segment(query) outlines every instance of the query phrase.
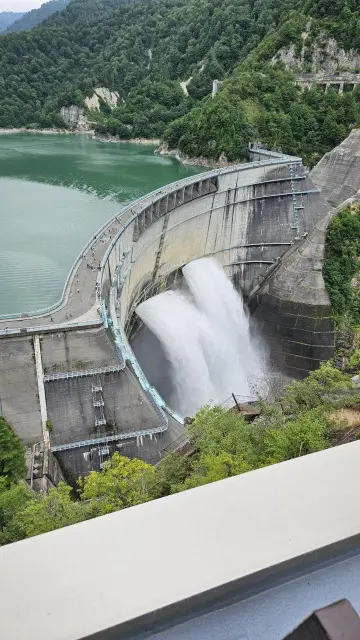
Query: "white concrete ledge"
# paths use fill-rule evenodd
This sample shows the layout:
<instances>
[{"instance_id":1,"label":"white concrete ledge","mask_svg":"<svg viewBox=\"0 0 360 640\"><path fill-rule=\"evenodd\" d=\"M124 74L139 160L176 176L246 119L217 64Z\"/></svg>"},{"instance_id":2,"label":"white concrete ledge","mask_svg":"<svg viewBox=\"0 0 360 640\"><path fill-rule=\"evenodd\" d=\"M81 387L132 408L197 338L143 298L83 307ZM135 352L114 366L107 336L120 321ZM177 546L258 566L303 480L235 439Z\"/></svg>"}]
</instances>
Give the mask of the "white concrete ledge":
<instances>
[{"instance_id":1,"label":"white concrete ledge","mask_svg":"<svg viewBox=\"0 0 360 640\"><path fill-rule=\"evenodd\" d=\"M334 558L343 548L355 549L359 542L360 528L360 511L358 507L358 489L360 485L360 441L262 469L27 540L0 549L0 636L9 640L75 640L112 628L115 634L98 636L124 638L123 634L155 611L159 620L164 609L169 613L180 610L178 604L187 600L187 608L195 606L197 596L212 593L221 598L231 583L243 588L265 576L293 566L305 566L309 559Z\"/></svg>"}]
</instances>

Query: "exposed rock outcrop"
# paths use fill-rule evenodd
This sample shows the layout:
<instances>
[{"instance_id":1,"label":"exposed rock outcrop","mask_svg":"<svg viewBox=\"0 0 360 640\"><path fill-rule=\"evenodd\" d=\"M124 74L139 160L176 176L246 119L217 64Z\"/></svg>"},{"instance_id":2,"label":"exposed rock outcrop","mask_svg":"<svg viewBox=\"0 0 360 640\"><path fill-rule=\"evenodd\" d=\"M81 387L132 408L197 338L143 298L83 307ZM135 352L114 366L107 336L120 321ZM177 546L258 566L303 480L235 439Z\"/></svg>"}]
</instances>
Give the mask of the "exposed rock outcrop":
<instances>
[{"instance_id":1,"label":"exposed rock outcrop","mask_svg":"<svg viewBox=\"0 0 360 640\"><path fill-rule=\"evenodd\" d=\"M185 165L190 166L198 166L212 168L219 168L223 167L230 166L235 163L228 161L224 153L221 154L218 160L201 157L190 157L185 154L178 149L169 149L166 143L161 143L159 147L154 152L156 155L171 156L175 157L178 161Z\"/></svg>"},{"instance_id":2,"label":"exposed rock outcrop","mask_svg":"<svg viewBox=\"0 0 360 640\"><path fill-rule=\"evenodd\" d=\"M60 115L64 121L71 129L79 131L87 131L90 129L85 112L85 109L76 105L72 105L62 107L60 111Z\"/></svg>"},{"instance_id":3,"label":"exposed rock outcrop","mask_svg":"<svg viewBox=\"0 0 360 640\"><path fill-rule=\"evenodd\" d=\"M107 87L100 87L94 89L93 95L89 97L86 97L84 102L86 107L90 110L95 110L100 111L101 107L101 102L105 103L110 109L114 109L117 106L119 97L119 93L110 91Z\"/></svg>"},{"instance_id":4,"label":"exposed rock outcrop","mask_svg":"<svg viewBox=\"0 0 360 640\"><path fill-rule=\"evenodd\" d=\"M360 53L352 49L347 51L340 47L335 39L329 37L324 33L320 34L313 44L307 45L308 33L302 33L303 45L299 56L294 44L279 50L272 60L274 63L279 61L284 63L285 66L296 73L306 72L332 74L338 72L353 72L360 69ZM306 51L309 46L310 52Z\"/></svg>"}]
</instances>

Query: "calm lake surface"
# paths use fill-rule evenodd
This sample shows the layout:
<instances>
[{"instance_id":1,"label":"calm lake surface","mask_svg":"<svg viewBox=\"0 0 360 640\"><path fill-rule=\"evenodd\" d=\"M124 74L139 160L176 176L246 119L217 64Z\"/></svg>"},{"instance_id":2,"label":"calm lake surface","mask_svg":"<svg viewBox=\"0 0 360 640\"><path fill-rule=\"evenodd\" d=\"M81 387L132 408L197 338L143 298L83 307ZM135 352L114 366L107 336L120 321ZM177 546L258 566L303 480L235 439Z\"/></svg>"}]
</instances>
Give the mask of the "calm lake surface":
<instances>
[{"instance_id":1,"label":"calm lake surface","mask_svg":"<svg viewBox=\"0 0 360 640\"><path fill-rule=\"evenodd\" d=\"M154 147L149 145L101 143L86 136L69 136L17 134L13 135L0 135L0 314L31 312L51 305L60 298L65 281L72 264L84 245L103 223L120 211L125 204L165 184L200 172L202 168L184 167L174 159L153 155Z\"/></svg>"}]
</instances>

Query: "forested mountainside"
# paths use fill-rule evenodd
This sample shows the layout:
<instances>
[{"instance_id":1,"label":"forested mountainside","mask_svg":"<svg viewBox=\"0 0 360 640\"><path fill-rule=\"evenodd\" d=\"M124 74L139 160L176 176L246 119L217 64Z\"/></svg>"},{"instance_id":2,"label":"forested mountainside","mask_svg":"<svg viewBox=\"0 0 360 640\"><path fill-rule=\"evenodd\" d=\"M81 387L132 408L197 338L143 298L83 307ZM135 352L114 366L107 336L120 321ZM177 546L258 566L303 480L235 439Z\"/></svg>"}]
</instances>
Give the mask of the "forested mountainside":
<instances>
[{"instance_id":1,"label":"forested mountainside","mask_svg":"<svg viewBox=\"0 0 360 640\"><path fill-rule=\"evenodd\" d=\"M23 12L16 12L2 11L4 12L0 12L0 33L1 33L5 32L8 27L14 22L20 18L24 15Z\"/></svg>"},{"instance_id":2,"label":"forested mountainside","mask_svg":"<svg viewBox=\"0 0 360 640\"><path fill-rule=\"evenodd\" d=\"M95 87L103 86L118 91L129 107L129 112L122 117L124 124L133 124L136 135L160 135L168 122L191 109L195 101L207 95L211 90L212 79L229 73L262 39L272 23L274 29L286 9L291 4L289 0L258 0L255 11L252 0L229 0L221 4L216 0L150 0L132 2L120 2L116 0L73 0L64 11L49 18L45 24L31 32L4 35L0 39L0 80L2 87L0 98L0 127L13 127L36 123L42 126L57 125L59 106L83 103L84 96ZM184 95L179 82L187 80L191 75L193 79L189 86L189 99Z\"/></svg>"},{"instance_id":3,"label":"forested mountainside","mask_svg":"<svg viewBox=\"0 0 360 640\"><path fill-rule=\"evenodd\" d=\"M214 99L206 98L182 118L171 123L165 131L164 138L169 146L177 148L188 156L201 156L217 159L222 152L230 161L245 157L247 144L250 139L260 140L272 147L279 147L290 153L301 155L310 166L316 163L324 153L344 139L351 129L360 124L360 87L346 87L343 95L331 87L325 94L324 87L316 86L302 92L296 85L296 76L305 73L319 74L326 72L333 75L345 72L360 73L360 11L356 1L330 4L322 0L309 2L305 6L306 12L292 11L276 30L266 36L262 41L223 83L220 91Z\"/></svg>"},{"instance_id":4,"label":"forested mountainside","mask_svg":"<svg viewBox=\"0 0 360 640\"><path fill-rule=\"evenodd\" d=\"M343 70L357 71L360 66L360 13L357 0L335 0L331 5L325 0L227 0L220 3L216 0L72 0L65 10L48 18L44 24L29 32L0 36L0 127L35 126L40 127L65 126L59 114L61 106L84 105L85 96L91 96L95 87L105 87L119 94L118 107L112 108L100 101L100 112L92 111L89 116L99 132L126 137L162 137L172 147L176 147L188 155L218 158L223 152L230 161L243 158L248 140L255 138L303 156L310 165L325 151L341 140L360 119L360 95L358 90L341 96L331 89L326 94L318 88L302 93L295 83L295 74L320 70L330 65L332 73ZM216 98L210 98L213 79L224 81Z\"/></svg>"},{"instance_id":5,"label":"forested mountainside","mask_svg":"<svg viewBox=\"0 0 360 640\"><path fill-rule=\"evenodd\" d=\"M16 32L33 29L42 23L46 19L57 11L61 11L69 4L70 0L50 0L42 4L38 9L34 9L24 14L20 14L16 20L11 22L7 29L7 32Z\"/></svg>"}]
</instances>

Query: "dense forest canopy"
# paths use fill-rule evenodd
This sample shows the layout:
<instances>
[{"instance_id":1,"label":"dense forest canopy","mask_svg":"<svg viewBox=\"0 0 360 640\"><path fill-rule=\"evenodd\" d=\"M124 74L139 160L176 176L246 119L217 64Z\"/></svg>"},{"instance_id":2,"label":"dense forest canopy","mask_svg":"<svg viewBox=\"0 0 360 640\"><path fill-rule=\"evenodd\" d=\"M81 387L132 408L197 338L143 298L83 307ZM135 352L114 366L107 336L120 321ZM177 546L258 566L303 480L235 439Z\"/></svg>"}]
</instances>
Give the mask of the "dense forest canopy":
<instances>
[{"instance_id":1,"label":"dense forest canopy","mask_svg":"<svg viewBox=\"0 0 360 640\"><path fill-rule=\"evenodd\" d=\"M225 84L221 92L213 99L207 99L183 117L171 123L163 135L170 147L176 147L189 156L200 156L218 158L221 153L225 153L229 161L246 157L247 144L249 140L261 140L271 147L280 147L286 152L302 156L307 165L314 165L325 152L337 145L360 120L360 89L340 95L331 88L327 93L315 87L303 93L296 87L294 75L287 70L263 64L260 72L256 66L244 69L240 67L236 72Z\"/></svg>"},{"instance_id":2,"label":"dense forest canopy","mask_svg":"<svg viewBox=\"0 0 360 640\"><path fill-rule=\"evenodd\" d=\"M256 138L302 155L312 165L322 153L339 142L359 121L360 111L359 94L339 96L333 90L325 95L319 88L303 93L295 87L295 76L274 62L280 49L294 45L297 56L303 55L304 70L311 70L311 48L318 37L332 37L346 50L360 48L360 12L355 0L337 3L309 0L304 3L297 0L204 0L72 0L64 10L51 16L39 27L31 31L0 35L0 128L65 126L59 114L61 106L83 105L85 97L91 95L95 87L105 87L120 94L118 106L114 111L102 103L100 113L91 112L89 120L94 123L98 133L130 137L162 137L170 145L190 155L217 159L223 152L231 160L243 158L248 140ZM220 93L211 101L212 81L220 78L223 82ZM179 85L187 80L187 94Z\"/></svg>"},{"instance_id":3,"label":"dense forest canopy","mask_svg":"<svg viewBox=\"0 0 360 640\"><path fill-rule=\"evenodd\" d=\"M247 0L229 0L220 5L216 0L157 0L138 2L121 2L117 0L73 0L64 11L48 19L44 25L32 32L2 36L0 40L0 127L22 126L36 122L41 126L55 124L59 106L78 99L77 90L83 97L98 85L119 91L123 99L130 91L143 93L143 81L157 82L170 81L180 102L185 96L179 96L180 81L194 75L189 90L190 96L185 109L190 109L193 101L201 98L211 90L212 79L226 74L258 44L271 24L275 27L289 1L261 0L255 4ZM180 114L175 110L173 118Z\"/></svg>"}]
</instances>

